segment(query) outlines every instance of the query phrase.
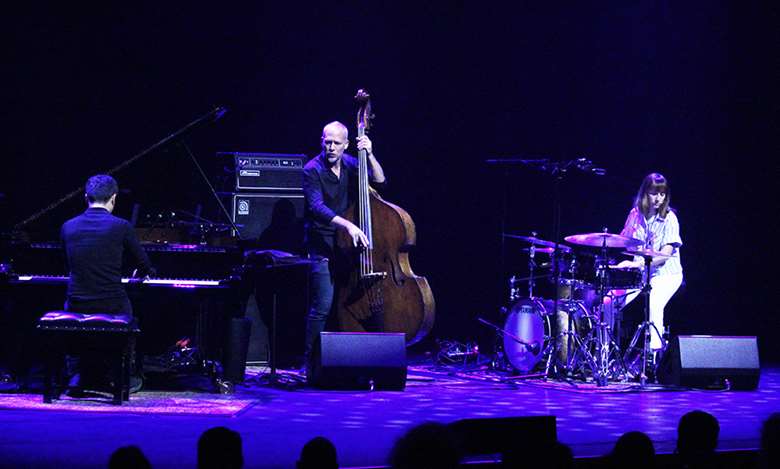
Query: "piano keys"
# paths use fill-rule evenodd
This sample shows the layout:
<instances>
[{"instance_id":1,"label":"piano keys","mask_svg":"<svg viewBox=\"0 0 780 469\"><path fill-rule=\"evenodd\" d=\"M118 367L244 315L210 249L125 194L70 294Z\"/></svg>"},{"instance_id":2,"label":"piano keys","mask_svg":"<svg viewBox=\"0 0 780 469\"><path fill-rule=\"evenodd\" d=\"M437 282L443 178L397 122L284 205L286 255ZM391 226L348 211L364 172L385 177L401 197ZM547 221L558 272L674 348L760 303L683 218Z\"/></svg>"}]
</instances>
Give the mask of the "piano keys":
<instances>
[{"instance_id":1,"label":"piano keys","mask_svg":"<svg viewBox=\"0 0 780 469\"><path fill-rule=\"evenodd\" d=\"M172 278L129 278L125 277L121 279L123 284L135 286L162 287L189 288L223 288L228 286L230 279L194 279ZM69 280L69 276L49 275L34 275L11 275L8 281L11 284L48 285L66 285Z\"/></svg>"}]
</instances>

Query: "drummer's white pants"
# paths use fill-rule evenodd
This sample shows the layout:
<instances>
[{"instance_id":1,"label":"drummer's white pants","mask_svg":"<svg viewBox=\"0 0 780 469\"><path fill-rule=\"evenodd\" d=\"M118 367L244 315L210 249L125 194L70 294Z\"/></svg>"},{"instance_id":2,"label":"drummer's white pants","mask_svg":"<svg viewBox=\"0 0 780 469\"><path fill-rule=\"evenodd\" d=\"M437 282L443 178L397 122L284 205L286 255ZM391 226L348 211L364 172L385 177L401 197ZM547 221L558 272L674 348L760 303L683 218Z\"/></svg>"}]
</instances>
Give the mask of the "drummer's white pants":
<instances>
[{"instance_id":1,"label":"drummer's white pants","mask_svg":"<svg viewBox=\"0 0 780 469\"><path fill-rule=\"evenodd\" d=\"M681 285L683 278L683 273L678 274L660 275L651 278L650 282L651 288L650 294L649 309L650 322L654 324L660 334L663 334L664 328L664 309L671 298ZM658 333L651 329L651 349L657 350L662 348L662 343ZM627 305L639 295L640 290L628 290L626 295L623 307Z\"/></svg>"}]
</instances>

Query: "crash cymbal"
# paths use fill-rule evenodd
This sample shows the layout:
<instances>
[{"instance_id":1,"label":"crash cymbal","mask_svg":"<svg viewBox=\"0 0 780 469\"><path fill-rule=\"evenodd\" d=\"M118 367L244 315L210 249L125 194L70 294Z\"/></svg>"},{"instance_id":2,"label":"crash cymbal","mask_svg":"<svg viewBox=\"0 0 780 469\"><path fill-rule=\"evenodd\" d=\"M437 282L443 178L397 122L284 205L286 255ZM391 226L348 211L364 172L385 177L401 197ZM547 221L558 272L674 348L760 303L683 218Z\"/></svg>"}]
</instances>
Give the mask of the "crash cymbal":
<instances>
[{"instance_id":1,"label":"crash cymbal","mask_svg":"<svg viewBox=\"0 0 780 469\"><path fill-rule=\"evenodd\" d=\"M651 249L639 248L640 249L634 248L621 252L624 254L632 256L639 256L645 258L649 258L653 259L658 258L670 258L674 256L658 251L655 251Z\"/></svg>"},{"instance_id":2,"label":"crash cymbal","mask_svg":"<svg viewBox=\"0 0 780 469\"><path fill-rule=\"evenodd\" d=\"M555 250L555 247L546 247L536 247L535 250L536 253L548 254L552 255ZM559 245L559 250L566 253L571 252L571 248L567 246L563 245ZM524 248L523 251L525 252L529 252L531 248Z\"/></svg>"},{"instance_id":3,"label":"crash cymbal","mask_svg":"<svg viewBox=\"0 0 780 469\"><path fill-rule=\"evenodd\" d=\"M526 236L509 234L504 233L502 236L506 238L519 239L529 243L537 246L541 246L553 248L557 245L555 242L545 240L534 237L530 237ZM565 246L562 246L559 244L560 248Z\"/></svg>"},{"instance_id":4,"label":"crash cymbal","mask_svg":"<svg viewBox=\"0 0 780 469\"><path fill-rule=\"evenodd\" d=\"M626 237L620 235L602 232L591 233L572 235L564 238L567 242L578 245L596 247L621 248L629 248L641 245L642 241Z\"/></svg>"}]
</instances>

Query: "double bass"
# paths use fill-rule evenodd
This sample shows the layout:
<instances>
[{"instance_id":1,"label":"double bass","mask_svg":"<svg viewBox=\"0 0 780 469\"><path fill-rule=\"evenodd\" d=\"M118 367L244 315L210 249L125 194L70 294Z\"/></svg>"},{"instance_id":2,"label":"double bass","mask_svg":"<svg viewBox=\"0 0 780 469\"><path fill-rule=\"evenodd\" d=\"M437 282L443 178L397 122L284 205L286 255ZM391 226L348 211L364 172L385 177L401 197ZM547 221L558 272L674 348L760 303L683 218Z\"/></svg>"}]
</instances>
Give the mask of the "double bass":
<instances>
[{"instance_id":1,"label":"double bass","mask_svg":"<svg viewBox=\"0 0 780 469\"><path fill-rule=\"evenodd\" d=\"M414 222L405 210L384 200L369 184L367 151L358 150L358 197L342 216L356 225L365 233L369 241L368 246L354 247L352 239L341 230L337 237L337 312L341 331L354 332L405 332L407 346L423 339L433 326L435 311L435 304L432 292L426 279L413 273L409 260L409 252L416 242L416 231ZM358 138L367 134L373 117L369 95L362 88L356 96L359 106L357 117Z\"/></svg>"}]
</instances>

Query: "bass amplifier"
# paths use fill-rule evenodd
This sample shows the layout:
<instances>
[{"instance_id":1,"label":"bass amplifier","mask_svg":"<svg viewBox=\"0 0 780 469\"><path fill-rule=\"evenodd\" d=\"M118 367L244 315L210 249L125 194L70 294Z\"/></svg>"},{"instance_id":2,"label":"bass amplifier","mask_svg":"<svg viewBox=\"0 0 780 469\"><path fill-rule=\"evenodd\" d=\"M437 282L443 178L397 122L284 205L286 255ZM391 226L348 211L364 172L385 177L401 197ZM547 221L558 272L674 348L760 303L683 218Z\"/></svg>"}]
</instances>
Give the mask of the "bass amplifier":
<instances>
[{"instance_id":1,"label":"bass amplifier","mask_svg":"<svg viewBox=\"0 0 780 469\"><path fill-rule=\"evenodd\" d=\"M274 249L301 255L303 248L303 226L304 196L300 191L291 193L234 193L232 199L232 216L242 239L256 241L256 244L264 249Z\"/></svg>"},{"instance_id":2,"label":"bass amplifier","mask_svg":"<svg viewBox=\"0 0 780 469\"><path fill-rule=\"evenodd\" d=\"M253 153L226 152L218 152L217 155L232 161L235 173L235 191L247 190L282 191L297 191L302 189L302 171L307 157L301 154Z\"/></svg>"}]
</instances>

